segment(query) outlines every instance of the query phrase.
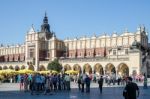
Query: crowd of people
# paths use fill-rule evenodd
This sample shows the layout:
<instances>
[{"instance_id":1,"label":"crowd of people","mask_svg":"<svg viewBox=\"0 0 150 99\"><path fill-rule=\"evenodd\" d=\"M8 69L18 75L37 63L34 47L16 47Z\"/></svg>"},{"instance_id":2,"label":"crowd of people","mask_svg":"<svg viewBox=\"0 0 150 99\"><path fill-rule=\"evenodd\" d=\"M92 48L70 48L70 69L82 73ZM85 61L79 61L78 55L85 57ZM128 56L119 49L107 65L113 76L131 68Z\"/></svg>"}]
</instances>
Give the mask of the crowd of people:
<instances>
[{"instance_id":1,"label":"crowd of people","mask_svg":"<svg viewBox=\"0 0 150 99\"><path fill-rule=\"evenodd\" d=\"M71 81L75 82L78 86L79 91L82 93L87 92L85 93L90 93L90 88L91 82L98 84L98 88L99 88L101 95L102 93L103 85L110 86L117 85L126 86L124 90L124 92L130 91L130 86L132 90L132 86L134 89L139 91L139 90L136 84L130 83L131 81L136 82L142 82L144 81L144 77L143 75L137 76L131 76L130 78L126 76L122 76L106 75L89 75L85 74L75 75L63 74L51 73L45 74L36 73L32 74L21 74L13 76L11 81L14 82L18 82L20 86L20 91L29 92L32 94L30 95L38 94L53 94L54 92L66 90L66 91L70 91L71 89ZM129 85L127 84L131 84L131 86ZM124 96L126 95L124 94L123 94ZM128 88L129 86L129 90Z\"/></svg>"},{"instance_id":2,"label":"crowd of people","mask_svg":"<svg viewBox=\"0 0 150 99\"><path fill-rule=\"evenodd\" d=\"M20 82L20 90L24 90L25 92L30 91L32 95L33 94L35 93L38 94L42 92L45 94L52 92L56 92L58 90L68 90L72 89L70 87L70 76L67 74L59 75L61 74L49 74L45 75L43 74L38 73L34 74L27 74L21 75L19 76Z\"/></svg>"},{"instance_id":3,"label":"crowd of people","mask_svg":"<svg viewBox=\"0 0 150 99\"><path fill-rule=\"evenodd\" d=\"M120 77L119 76L115 78L116 77L106 75L104 76L99 76L83 74L78 75L60 74L54 74L52 73L44 74L37 73L33 74L26 74L18 75L16 80L18 81L16 82L20 82L20 90L24 90L25 92L30 91L32 95L33 94L35 93L38 94L42 92L45 94L55 92L59 90L71 90L70 83L71 81L75 81L74 82L79 85L78 86L79 91L89 93L90 91L90 86L91 82L97 83L99 85L100 93L102 93L102 87L104 82L107 86L119 85L123 85L125 86L127 82L127 78L126 76ZM134 80L140 82L144 80ZM134 79L134 77L131 78Z\"/></svg>"},{"instance_id":4,"label":"crowd of people","mask_svg":"<svg viewBox=\"0 0 150 99\"><path fill-rule=\"evenodd\" d=\"M87 94L89 91L90 93L90 85L92 78L86 74L80 75L77 77L77 75L75 76L71 76L68 74L55 74L51 73L50 75L50 73L45 75L43 74L38 73L34 74L30 74L18 75L18 80L16 81L20 82L20 90L24 90L25 92L30 91L32 95L33 93L38 94L42 92L45 94L55 92L59 90L66 90L70 91L71 90L70 83L72 81L76 82L77 83L78 83L79 90L82 92L86 89Z\"/></svg>"}]
</instances>

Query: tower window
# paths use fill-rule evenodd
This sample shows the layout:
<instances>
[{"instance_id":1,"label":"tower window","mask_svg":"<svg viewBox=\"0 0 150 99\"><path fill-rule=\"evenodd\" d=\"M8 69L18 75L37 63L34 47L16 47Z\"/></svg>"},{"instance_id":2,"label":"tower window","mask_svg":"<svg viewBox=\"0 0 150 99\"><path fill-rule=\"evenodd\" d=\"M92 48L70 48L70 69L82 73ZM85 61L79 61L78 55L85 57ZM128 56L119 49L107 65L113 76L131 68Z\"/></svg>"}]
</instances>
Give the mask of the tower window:
<instances>
[{"instance_id":1,"label":"tower window","mask_svg":"<svg viewBox=\"0 0 150 99\"><path fill-rule=\"evenodd\" d=\"M30 49L30 58L33 58L34 56L34 49Z\"/></svg>"},{"instance_id":2,"label":"tower window","mask_svg":"<svg viewBox=\"0 0 150 99\"><path fill-rule=\"evenodd\" d=\"M116 55L116 50L113 50L113 55Z\"/></svg>"}]
</instances>

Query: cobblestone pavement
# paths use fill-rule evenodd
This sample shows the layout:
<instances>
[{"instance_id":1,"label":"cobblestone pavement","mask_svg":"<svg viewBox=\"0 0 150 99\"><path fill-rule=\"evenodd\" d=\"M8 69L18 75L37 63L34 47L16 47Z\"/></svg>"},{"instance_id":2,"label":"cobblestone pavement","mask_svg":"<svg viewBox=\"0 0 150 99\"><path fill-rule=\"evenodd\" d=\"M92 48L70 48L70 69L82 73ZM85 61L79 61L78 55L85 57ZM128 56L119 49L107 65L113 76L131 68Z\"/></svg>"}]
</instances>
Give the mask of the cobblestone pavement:
<instances>
[{"instance_id":1,"label":"cobblestone pavement","mask_svg":"<svg viewBox=\"0 0 150 99\"><path fill-rule=\"evenodd\" d=\"M19 85L17 84L6 83L4 84L0 84L0 99L124 99L122 95L123 87L113 86L109 86L109 87L105 85L103 89L103 94L100 94L98 89L98 85L93 83L91 85L91 92L89 93L83 93L79 92L77 88L77 84L73 83L71 84L72 86L70 87L72 87L71 91L58 91L54 93L52 94L54 95L45 95L42 93L38 95L31 95L30 92L27 92L19 91ZM147 89L143 89L142 85L141 87L140 85L140 97L137 99L150 99L150 87Z\"/></svg>"}]
</instances>

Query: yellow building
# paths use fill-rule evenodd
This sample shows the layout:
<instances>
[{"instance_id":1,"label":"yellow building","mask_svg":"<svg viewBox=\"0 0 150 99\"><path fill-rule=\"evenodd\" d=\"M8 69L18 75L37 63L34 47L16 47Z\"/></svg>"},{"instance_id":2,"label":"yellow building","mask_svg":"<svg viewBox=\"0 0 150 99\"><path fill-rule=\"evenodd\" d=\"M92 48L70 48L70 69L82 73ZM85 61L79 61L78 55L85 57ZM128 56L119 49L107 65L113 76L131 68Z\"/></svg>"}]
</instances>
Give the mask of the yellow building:
<instances>
[{"instance_id":1,"label":"yellow building","mask_svg":"<svg viewBox=\"0 0 150 99\"><path fill-rule=\"evenodd\" d=\"M127 29L120 35L116 33L112 33L110 36L106 34L99 36L93 35L92 37L88 37L84 36L85 37L71 39L61 40L56 37L55 33L50 30L50 26L48 23L48 18L46 14L43 20L43 24L41 26L41 31L39 32L35 31L33 25L31 28L27 33L26 37L25 38L25 43L21 45L13 45L15 46L7 45L2 45L1 43L0 50L0 69L6 69L8 68L17 70L27 68L34 70L43 70L47 69L47 66L49 62L56 58L58 58L60 63L62 64L63 68L64 71L72 69L73 70L77 70L83 73L95 73L99 75L100 74L108 74L131 75L136 73L138 74L143 73L147 73L145 74L150 75L149 73L150 69L148 65L150 63L147 61L148 43L148 36L144 26L139 26L135 32L129 32Z\"/></svg>"}]
</instances>

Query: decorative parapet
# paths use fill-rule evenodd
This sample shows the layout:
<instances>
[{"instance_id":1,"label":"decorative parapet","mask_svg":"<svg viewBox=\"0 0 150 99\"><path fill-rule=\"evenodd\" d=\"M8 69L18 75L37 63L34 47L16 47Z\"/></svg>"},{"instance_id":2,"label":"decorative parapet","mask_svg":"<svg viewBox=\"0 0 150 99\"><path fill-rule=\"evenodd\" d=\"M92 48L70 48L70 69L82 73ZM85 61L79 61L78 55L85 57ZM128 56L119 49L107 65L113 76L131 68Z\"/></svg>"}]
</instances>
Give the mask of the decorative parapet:
<instances>
[{"instance_id":1,"label":"decorative parapet","mask_svg":"<svg viewBox=\"0 0 150 99\"><path fill-rule=\"evenodd\" d=\"M25 65L26 64L24 60L23 62L0 62L0 65L20 65L18 66Z\"/></svg>"}]
</instances>

